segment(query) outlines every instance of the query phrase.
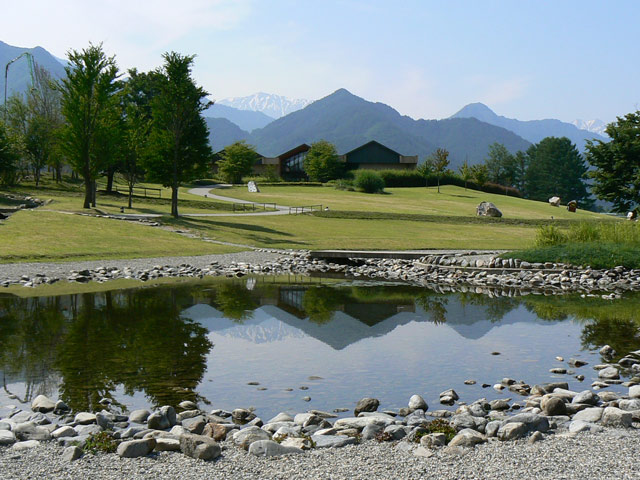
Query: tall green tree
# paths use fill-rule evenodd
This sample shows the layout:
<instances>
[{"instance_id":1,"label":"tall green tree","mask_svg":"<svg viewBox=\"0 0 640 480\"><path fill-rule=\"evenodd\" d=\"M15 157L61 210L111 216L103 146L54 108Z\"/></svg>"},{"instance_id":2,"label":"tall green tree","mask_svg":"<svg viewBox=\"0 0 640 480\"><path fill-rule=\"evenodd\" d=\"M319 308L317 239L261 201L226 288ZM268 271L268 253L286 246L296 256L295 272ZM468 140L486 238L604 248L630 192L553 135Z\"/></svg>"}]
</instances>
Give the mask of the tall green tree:
<instances>
[{"instance_id":1,"label":"tall green tree","mask_svg":"<svg viewBox=\"0 0 640 480\"><path fill-rule=\"evenodd\" d=\"M15 145L10 138L9 131L1 120L0 123L0 185L12 185L15 181L15 174L17 167L18 156Z\"/></svg>"},{"instance_id":2,"label":"tall green tree","mask_svg":"<svg viewBox=\"0 0 640 480\"><path fill-rule=\"evenodd\" d=\"M437 148L435 152L428 157L426 162L431 169L437 177L437 190L440 194L440 179L445 173L450 162L448 158L449 153L446 149L442 148Z\"/></svg>"},{"instance_id":3,"label":"tall green tree","mask_svg":"<svg viewBox=\"0 0 640 480\"><path fill-rule=\"evenodd\" d=\"M473 175L472 169L468 162L465 158L465 162L459 167L459 173L464 182L465 186L465 190L467 189L467 185L468 181L472 179Z\"/></svg>"},{"instance_id":4,"label":"tall green tree","mask_svg":"<svg viewBox=\"0 0 640 480\"><path fill-rule=\"evenodd\" d=\"M151 154L146 157L144 164L150 176L172 190L171 207L171 215L178 218L178 190L181 184L193 180L204 173L212 156L208 138L208 128L201 113L213 103L205 99L209 95L202 87L198 87L192 77L192 67L195 56L183 55L174 52L163 54L164 64L158 71L158 92L151 101L152 121L150 144Z\"/></svg>"},{"instance_id":5,"label":"tall green tree","mask_svg":"<svg viewBox=\"0 0 640 480\"><path fill-rule=\"evenodd\" d=\"M586 159L596 169L589 174L594 179L593 190L598 198L612 202L616 211L623 212L640 203L640 111L628 114L623 117L618 117L616 122L609 123L605 131L610 138L611 142L595 141L587 141L586 152Z\"/></svg>"},{"instance_id":6,"label":"tall green tree","mask_svg":"<svg viewBox=\"0 0 640 480\"><path fill-rule=\"evenodd\" d=\"M525 189L529 198L537 200L545 201L552 196L558 196L566 201L575 200L585 207L591 204L585 180L587 169L584 159L574 144L566 137L548 137L536 144L531 146L527 151L529 162L525 180Z\"/></svg>"},{"instance_id":7,"label":"tall green tree","mask_svg":"<svg viewBox=\"0 0 640 480\"><path fill-rule=\"evenodd\" d=\"M83 207L88 209L94 199L94 183L97 175L106 165L106 159L100 157L100 153L105 153L105 145L112 137L113 120L118 113L118 103L117 94L120 88L118 69L114 57L107 57L101 45L91 45L81 51L71 50L68 54L69 65L65 68L67 76L59 82L58 87L62 96L62 112L66 122L61 132L61 145L72 167L83 176L85 191Z\"/></svg>"},{"instance_id":8,"label":"tall green tree","mask_svg":"<svg viewBox=\"0 0 640 480\"><path fill-rule=\"evenodd\" d=\"M489 146L488 155L485 161L488 171L488 177L491 182L508 187L515 186L517 174L517 166L515 158L507 149L503 144L496 142Z\"/></svg>"},{"instance_id":9,"label":"tall green tree","mask_svg":"<svg viewBox=\"0 0 640 480\"><path fill-rule=\"evenodd\" d=\"M325 140L312 143L311 147L306 156L303 162L303 167L305 172L311 181L324 182L339 178L343 173L344 165L339 159L336 148L333 144Z\"/></svg>"},{"instance_id":10,"label":"tall green tree","mask_svg":"<svg viewBox=\"0 0 640 480\"><path fill-rule=\"evenodd\" d=\"M488 167L484 164L476 164L471 167L471 175L474 182L479 187L477 188L481 188L486 184L488 180Z\"/></svg>"},{"instance_id":11,"label":"tall green tree","mask_svg":"<svg viewBox=\"0 0 640 480\"><path fill-rule=\"evenodd\" d=\"M221 155L220 159L217 163L218 171L225 181L231 183L242 183L242 177L250 174L258 158L258 154L253 146L246 143L247 142L243 140L234 143L226 147Z\"/></svg>"}]
</instances>

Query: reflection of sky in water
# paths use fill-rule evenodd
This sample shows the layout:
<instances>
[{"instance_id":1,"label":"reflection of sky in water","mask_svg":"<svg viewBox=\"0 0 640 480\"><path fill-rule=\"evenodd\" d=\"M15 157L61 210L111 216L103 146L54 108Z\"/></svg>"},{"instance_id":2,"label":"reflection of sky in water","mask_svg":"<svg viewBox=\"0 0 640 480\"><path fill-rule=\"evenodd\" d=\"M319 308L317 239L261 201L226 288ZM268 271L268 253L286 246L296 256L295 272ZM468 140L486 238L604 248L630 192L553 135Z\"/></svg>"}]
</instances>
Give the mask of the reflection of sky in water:
<instances>
[{"instance_id":1,"label":"reflection of sky in water","mask_svg":"<svg viewBox=\"0 0 640 480\"><path fill-rule=\"evenodd\" d=\"M541 320L521 304L494 322L487 320L493 300L486 299L486 305L463 304L457 295L428 297L435 301L445 299L441 306L446 323L432 323L437 308L432 305L426 310L405 298L397 304L389 300L378 303L355 302L341 304L328 322L320 325L303 316L301 309L304 292L301 288L288 286L278 291L277 296L259 297L262 304L242 322L233 321L208 303L198 303L183 310L182 316L205 327L213 347L206 357L206 371L196 392L211 402L210 408L256 407L258 414L265 420L281 411L298 412L312 408L330 410L339 407L351 408L365 395L381 399L381 408L398 408L406 405L409 397L416 392L423 395L432 409L440 408L438 397L441 391L454 387L463 401L470 402L479 398L520 398L518 394L480 387L484 383L493 385L506 376L532 384L557 380L568 381L571 389L580 391L588 388L598 374L591 367L600 361L597 353L582 351L580 337L584 326L570 321L549 322ZM581 384L570 375L549 374L550 367L564 366L555 360L555 356L584 358L590 364L575 371L587 377ZM113 397L131 409L148 406L145 391L138 391L128 396L118 385ZM25 386L21 379L7 379L9 391L24 397ZM0 391L0 405L16 402ZM257 382L268 390L262 391L246 383ZM467 379L477 380L477 384L468 386L463 383ZM303 402L302 397L311 396L311 402ZM57 378L54 371L48 384ZM159 296L168 290L158 290ZM310 381L311 376L322 377ZM490 355L497 350L501 355ZM102 305L97 297L96 306Z\"/></svg>"},{"instance_id":2,"label":"reflection of sky in water","mask_svg":"<svg viewBox=\"0 0 640 480\"><path fill-rule=\"evenodd\" d=\"M589 387L568 376L554 376L547 371L558 364L554 356L580 356L580 326L569 322L552 323L542 322L521 307L509 313L498 323L465 317L457 323L452 310L460 310L460 304L448 305L447 323L439 325L424 321L424 312L403 312L370 327L338 311L327 325L317 325L305 319L301 320L273 306L265 306L254 311L253 318L242 325L235 324L207 305L197 305L186 311L184 315L199 322L210 331L208 337L215 346L208 360L208 369L199 391L217 407L227 408L255 406L264 418L281 411L297 412L312 408L332 410L337 407L351 407L362 396L375 396L383 402L381 408L397 408L405 405L412 393L422 393L432 409L437 409L439 392L452 387L468 402L484 396L490 398L518 396L512 393L497 393L492 388L482 389L481 383L495 384L507 376L533 384L552 380L557 377L572 381L570 387L581 390ZM481 316L481 309L466 307L467 315ZM246 383L256 381L269 390L261 391ZM472 386L463 385L465 379L475 379L479 384ZM308 403L301 399L307 394L313 399ZM345 338L356 340L343 347ZM311 376L320 376L323 380L307 380ZM588 378L594 371L583 368ZM299 390L302 385L310 387L307 391ZM494 351L502 352L498 357L490 354Z\"/></svg>"}]
</instances>

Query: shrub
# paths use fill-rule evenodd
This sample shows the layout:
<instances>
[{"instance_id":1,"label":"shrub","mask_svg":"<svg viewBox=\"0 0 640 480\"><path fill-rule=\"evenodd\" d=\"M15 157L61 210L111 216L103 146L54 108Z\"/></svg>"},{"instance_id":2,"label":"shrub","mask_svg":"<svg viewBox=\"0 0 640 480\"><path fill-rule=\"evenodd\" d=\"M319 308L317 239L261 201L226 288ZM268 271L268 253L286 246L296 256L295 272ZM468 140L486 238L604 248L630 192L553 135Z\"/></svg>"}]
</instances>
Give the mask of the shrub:
<instances>
[{"instance_id":1,"label":"shrub","mask_svg":"<svg viewBox=\"0 0 640 480\"><path fill-rule=\"evenodd\" d=\"M446 437L446 443L448 443L454 438L457 433L456 429L447 421L443 419L435 419L429 423L426 427L429 433L444 433Z\"/></svg>"},{"instance_id":2,"label":"shrub","mask_svg":"<svg viewBox=\"0 0 640 480\"><path fill-rule=\"evenodd\" d=\"M561 244L566 243L568 239L566 234L562 232L559 228L553 225L540 226L536 234L535 243L535 247L543 247L557 245Z\"/></svg>"},{"instance_id":3,"label":"shrub","mask_svg":"<svg viewBox=\"0 0 640 480\"><path fill-rule=\"evenodd\" d=\"M95 454L99 452L108 453L113 453L116 451L118 443L109 432L104 431L89 435L83 448L84 452L88 452Z\"/></svg>"},{"instance_id":4,"label":"shrub","mask_svg":"<svg viewBox=\"0 0 640 480\"><path fill-rule=\"evenodd\" d=\"M388 170L380 170L376 172L383 178L386 187L422 187L426 186L426 182L425 177L415 170L394 170L390 169Z\"/></svg>"},{"instance_id":5,"label":"shrub","mask_svg":"<svg viewBox=\"0 0 640 480\"><path fill-rule=\"evenodd\" d=\"M385 185L385 181L377 172L369 170L358 170L355 175L354 186L365 193L380 193L384 191Z\"/></svg>"}]
</instances>

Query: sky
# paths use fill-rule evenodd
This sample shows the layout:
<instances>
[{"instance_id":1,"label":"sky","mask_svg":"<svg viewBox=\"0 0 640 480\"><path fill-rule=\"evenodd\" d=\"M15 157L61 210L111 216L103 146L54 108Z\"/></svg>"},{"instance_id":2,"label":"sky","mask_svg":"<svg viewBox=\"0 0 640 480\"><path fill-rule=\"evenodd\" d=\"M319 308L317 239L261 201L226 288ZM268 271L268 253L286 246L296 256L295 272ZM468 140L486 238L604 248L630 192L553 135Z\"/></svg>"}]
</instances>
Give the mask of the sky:
<instances>
[{"instance_id":1,"label":"sky","mask_svg":"<svg viewBox=\"0 0 640 480\"><path fill-rule=\"evenodd\" d=\"M407 116L430 119L448 117L470 102L483 102L500 115L523 120L555 118L565 121L599 119L607 122L640 108L640 51L637 37L640 3L636 0L385 0L104 0L97 2L82 0L29 0L6 2L0 8L0 40L19 47L41 46L62 59L70 49L78 50L100 41L122 70L135 67L144 72L161 66L163 53L169 51L197 55L193 71L195 80L216 99L267 92L294 98L319 99L342 87L367 100L386 103Z\"/></svg>"}]
</instances>

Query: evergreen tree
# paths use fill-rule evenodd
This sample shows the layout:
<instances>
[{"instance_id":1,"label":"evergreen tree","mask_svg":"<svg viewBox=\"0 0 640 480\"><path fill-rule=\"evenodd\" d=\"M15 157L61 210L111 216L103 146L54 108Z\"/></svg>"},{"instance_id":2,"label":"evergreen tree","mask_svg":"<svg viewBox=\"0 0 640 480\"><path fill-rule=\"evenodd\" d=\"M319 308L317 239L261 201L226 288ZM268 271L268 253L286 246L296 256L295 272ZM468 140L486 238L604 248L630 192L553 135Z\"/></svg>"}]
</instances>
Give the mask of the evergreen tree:
<instances>
[{"instance_id":1,"label":"evergreen tree","mask_svg":"<svg viewBox=\"0 0 640 480\"><path fill-rule=\"evenodd\" d=\"M528 197L532 199L544 201L553 196L558 196L566 202L574 199L584 206L588 206L592 203L589 197L585 181L585 176L587 169L584 160L574 144L566 137L559 138L553 137L548 137L526 150L529 158L529 165L526 172L525 187Z\"/></svg>"},{"instance_id":2,"label":"evergreen tree","mask_svg":"<svg viewBox=\"0 0 640 480\"><path fill-rule=\"evenodd\" d=\"M516 179L517 164L514 156L508 151L504 145L496 142L489 146L488 157L485 161L488 171L488 178L490 182L509 187L514 186Z\"/></svg>"},{"instance_id":3,"label":"evergreen tree","mask_svg":"<svg viewBox=\"0 0 640 480\"><path fill-rule=\"evenodd\" d=\"M595 169L590 175L594 180L593 190L598 198L612 202L616 211L623 212L640 203L640 111L628 114L623 117L618 117L616 122L609 124L605 131L610 138L611 142L595 141L587 141L586 152L586 158Z\"/></svg>"}]
</instances>

